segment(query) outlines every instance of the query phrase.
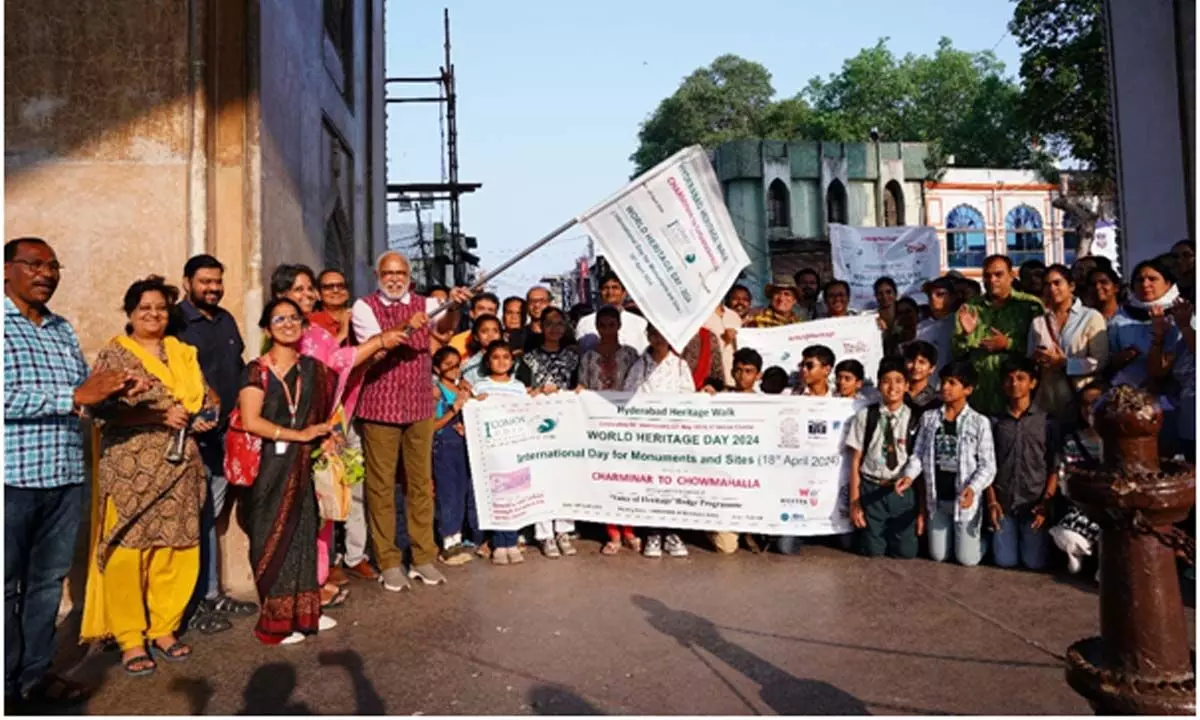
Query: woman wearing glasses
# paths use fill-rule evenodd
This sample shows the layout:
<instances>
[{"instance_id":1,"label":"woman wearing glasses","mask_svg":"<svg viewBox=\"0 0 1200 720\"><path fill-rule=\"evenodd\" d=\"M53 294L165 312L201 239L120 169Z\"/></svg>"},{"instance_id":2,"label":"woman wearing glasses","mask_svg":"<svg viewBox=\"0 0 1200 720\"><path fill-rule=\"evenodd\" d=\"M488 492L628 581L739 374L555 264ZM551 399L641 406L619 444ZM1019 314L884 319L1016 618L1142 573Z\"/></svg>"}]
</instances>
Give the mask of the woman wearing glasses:
<instances>
[{"instance_id":1,"label":"woman wearing glasses","mask_svg":"<svg viewBox=\"0 0 1200 720\"><path fill-rule=\"evenodd\" d=\"M350 344L350 325L352 301L346 277L339 269L328 268L322 271L317 278L316 285L319 296L320 310L309 314L309 322L326 330L342 345Z\"/></svg>"},{"instance_id":2,"label":"woman wearing glasses","mask_svg":"<svg viewBox=\"0 0 1200 720\"><path fill-rule=\"evenodd\" d=\"M244 430L262 438L261 465L250 495L250 531L252 568L262 610L254 634L265 644L289 644L302 641L308 635L335 627L336 622L321 613L323 601L318 575L318 534L320 523L312 477L312 453L318 442L330 435L329 419L338 377L322 363L299 352L305 324L301 308L292 300L278 297L266 306L258 325L271 337L270 351L249 363L238 403Z\"/></svg>"}]
</instances>

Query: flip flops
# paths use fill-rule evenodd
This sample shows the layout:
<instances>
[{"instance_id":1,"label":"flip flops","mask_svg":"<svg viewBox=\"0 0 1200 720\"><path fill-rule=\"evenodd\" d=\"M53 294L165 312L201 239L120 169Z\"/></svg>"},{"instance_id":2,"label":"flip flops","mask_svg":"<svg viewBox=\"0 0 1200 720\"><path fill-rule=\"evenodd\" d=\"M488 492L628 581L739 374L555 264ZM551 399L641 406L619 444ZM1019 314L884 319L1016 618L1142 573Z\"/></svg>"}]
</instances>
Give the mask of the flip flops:
<instances>
[{"instance_id":1,"label":"flip flops","mask_svg":"<svg viewBox=\"0 0 1200 720\"><path fill-rule=\"evenodd\" d=\"M190 646L178 640L165 649L161 647L155 642L150 642L150 648L153 655L158 658L168 662L177 663L184 662L190 658L192 650Z\"/></svg>"}]
</instances>

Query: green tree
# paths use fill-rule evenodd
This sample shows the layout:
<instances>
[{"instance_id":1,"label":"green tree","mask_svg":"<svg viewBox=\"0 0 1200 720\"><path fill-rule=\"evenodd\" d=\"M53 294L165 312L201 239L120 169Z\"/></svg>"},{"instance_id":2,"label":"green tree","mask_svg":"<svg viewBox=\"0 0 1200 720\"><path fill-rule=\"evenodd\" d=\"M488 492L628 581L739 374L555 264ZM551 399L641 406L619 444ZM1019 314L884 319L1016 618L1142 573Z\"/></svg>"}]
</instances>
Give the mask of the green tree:
<instances>
[{"instance_id":1,"label":"green tree","mask_svg":"<svg viewBox=\"0 0 1200 720\"><path fill-rule=\"evenodd\" d=\"M990 52L971 52L955 49L949 38L942 38L934 55L907 55L899 59L888 49L886 38L845 61L840 71L823 80L815 77L804 91L816 117L808 126L816 130L816 139L850 141L866 139L873 127L886 140L921 141L933 144L939 155L954 155L958 165L1008 167L1025 163L1030 157L1027 135L1016 106L1020 91L1016 83L1004 75L1004 65Z\"/></svg>"},{"instance_id":2,"label":"green tree","mask_svg":"<svg viewBox=\"0 0 1200 720\"><path fill-rule=\"evenodd\" d=\"M1074 215L1080 226L1080 257L1088 253L1098 214L1079 196L1111 193L1113 169L1110 151L1110 117L1104 20L1102 0L1017 0L1009 29L1022 51L1020 74L1023 82L1020 111L1031 131L1039 137L1045 149L1036 162L1042 175L1062 188L1052 201L1054 206ZM1058 164L1072 158L1083 166L1084 173L1072 173L1070 190L1057 168Z\"/></svg>"},{"instance_id":3,"label":"green tree","mask_svg":"<svg viewBox=\"0 0 1200 720\"><path fill-rule=\"evenodd\" d=\"M630 157L635 166L635 175L647 170L685 147L696 144L712 147L729 140L763 137L777 139L789 139L796 136L795 129L804 123L808 113L807 105L798 97L775 102L770 72L760 64L734 55L724 55L715 59L710 66L698 69L684 79L676 92L662 101L658 107L642 124L638 134L638 147Z\"/></svg>"}]
</instances>

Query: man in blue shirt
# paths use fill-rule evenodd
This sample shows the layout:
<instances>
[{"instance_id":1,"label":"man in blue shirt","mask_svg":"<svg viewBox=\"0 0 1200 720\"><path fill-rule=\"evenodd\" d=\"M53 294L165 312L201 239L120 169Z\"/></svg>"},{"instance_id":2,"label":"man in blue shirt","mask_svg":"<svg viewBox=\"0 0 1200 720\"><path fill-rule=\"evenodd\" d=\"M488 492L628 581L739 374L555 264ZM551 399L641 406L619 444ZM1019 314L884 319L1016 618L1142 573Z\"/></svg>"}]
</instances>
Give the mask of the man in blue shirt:
<instances>
[{"instance_id":1,"label":"man in blue shirt","mask_svg":"<svg viewBox=\"0 0 1200 720\"><path fill-rule=\"evenodd\" d=\"M23 700L75 703L85 698L84 688L49 672L56 649L56 623L64 580L71 565L82 512L83 483L85 479L84 448L80 420L87 416L88 408L118 393L137 394L146 389L124 372L110 371L90 375L76 335L68 321L46 307L58 286L62 267L50 246L40 238L18 238L5 243L4 417L5 437L5 710L11 713Z\"/></svg>"},{"instance_id":2,"label":"man in blue shirt","mask_svg":"<svg viewBox=\"0 0 1200 720\"><path fill-rule=\"evenodd\" d=\"M233 316L219 306L223 296L223 265L212 255L198 255L189 259L185 265L183 282L186 298L178 307L186 325L178 338L197 348L198 359L206 384L216 392L221 402L217 428L197 438L209 480L209 490L202 515L201 570L193 600L194 610L189 623L190 628L209 634L232 629L227 615L250 616L259 610L255 604L236 600L220 592L218 563L219 549L216 526L224 508L228 484L224 476L224 439L230 413L236 407L244 366L243 358L244 344Z\"/></svg>"}]
</instances>

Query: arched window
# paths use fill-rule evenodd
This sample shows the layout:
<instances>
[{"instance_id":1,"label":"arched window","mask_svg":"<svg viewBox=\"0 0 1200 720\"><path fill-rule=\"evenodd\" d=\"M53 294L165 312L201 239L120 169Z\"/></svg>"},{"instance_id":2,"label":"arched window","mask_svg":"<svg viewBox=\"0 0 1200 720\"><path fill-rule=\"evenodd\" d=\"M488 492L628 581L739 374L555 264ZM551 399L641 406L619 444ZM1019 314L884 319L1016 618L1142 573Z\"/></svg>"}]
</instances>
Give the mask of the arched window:
<instances>
[{"instance_id":1,"label":"arched window","mask_svg":"<svg viewBox=\"0 0 1200 720\"><path fill-rule=\"evenodd\" d=\"M1036 259L1044 262L1045 256L1043 241L1043 222L1040 213L1029 205L1020 205L1010 210L1006 217L1006 251L1015 267L1027 261Z\"/></svg>"},{"instance_id":2,"label":"arched window","mask_svg":"<svg viewBox=\"0 0 1200 720\"><path fill-rule=\"evenodd\" d=\"M1080 240L1078 220L1071 213L1063 213L1063 235L1064 263L1069 266L1073 265L1077 258L1078 248Z\"/></svg>"},{"instance_id":3,"label":"arched window","mask_svg":"<svg viewBox=\"0 0 1200 720\"><path fill-rule=\"evenodd\" d=\"M767 205L768 217L768 227L773 228L790 228L790 197L788 188L782 180L777 178L770 185L768 189L768 201Z\"/></svg>"},{"instance_id":4,"label":"arched window","mask_svg":"<svg viewBox=\"0 0 1200 720\"><path fill-rule=\"evenodd\" d=\"M950 268L972 268L981 267L986 256L986 244L985 223L981 212L972 206L964 204L952 209L946 217L947 239L947 263Z\"/></svg>"},{"instance_id":5,"label":"arched window","mask_svg":"<svg viewBox=\"0 0 1200 720\"><path fill-rule=\"evenodd\" d=\"M905 225L903 191L898 181L892 180L885 185L883 198L884 214L884 226L901 226Z\"/></svg>"},{"instance_id":6,"label":"arched window","mask_svg":"<svg viewBox=\"0 0 1200 720\"><path fill-rule=\"evenodd\" d=\"M846 224L848 218L846 189L840 180L834 179L828 187L826 201L827 223Z\"/></svg>"}]
</instances>

